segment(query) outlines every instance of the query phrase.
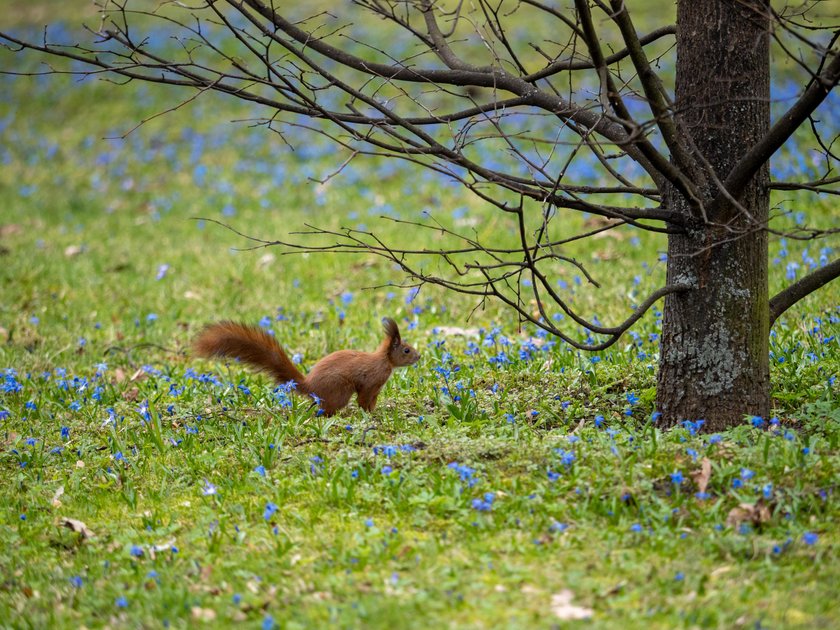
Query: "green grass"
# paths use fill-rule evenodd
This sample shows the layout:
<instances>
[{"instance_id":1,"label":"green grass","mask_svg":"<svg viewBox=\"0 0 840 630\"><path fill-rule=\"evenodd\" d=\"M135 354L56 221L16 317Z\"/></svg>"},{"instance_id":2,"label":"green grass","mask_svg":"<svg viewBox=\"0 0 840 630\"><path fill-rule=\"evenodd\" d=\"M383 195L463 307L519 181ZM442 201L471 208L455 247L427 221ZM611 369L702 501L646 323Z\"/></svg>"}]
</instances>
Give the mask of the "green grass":
<instances>
[{"instance_id":1,"label":"green grass","mask_svg":"<svg viewBox=\"0 0 840 630\"><path fill-rule=\"evenodd\" d=\"M231 252L248 242L197 216L219 219L257 237L280 238L308 223L331 228L362 224L389 240L432 247L439 241L433 232L410 233L378 215L420 220L424 209L446 225L504 239L511 225L457 188L391 164L359 162L321 189L305 179L327 175L343 160L309 136L296 137L297 152L262 130L226 123L250 112L230 101L205 99L141 127L124 141L104 140L174 102L173 93L114 88L111 84L3 79L0 187L0 342L0 624L11 627L188 626L204 619L211 625L302 627L549 627L566 624L554 612L551 598L568 588L576 605L591 609L595 627L818 627L838 618L840 414L838 398L840 295L831 285L787 314L774 329L772 375L778 425L745 423L723 435L701 435L690 426L663 433L652 421L658 322L651 312L622 343L594 358L537 336L495 305L473 312L474 302L426 286L411 302L398 271L376 257L285 256L276 248ZM278 339L308 367L332 349L376 347L382 316L393 316L424 357L417 366L396 372L371 416L352 405L336 418L318 418L297 398L287 407L270 382L233 363L199 361L188 354L189 341L203 323L225 317L256 323L266 316ZM599 290L575 283L575 271L554 269L576 307L606 323L623 319L635 297L662 283L661 238L626 230L617 236L569 247L605 285ZM820 256L813 244L787 243L787 256L772 266L772 289L784 286L786 261ZM827 202L807 201L817 223L830 223L837 211ZM727 519L743 503L767 506L752 522ZM706 498L697 498L696 477L705 457L712 463ZM440 325L481 329L475 338L436 333ZM89 539L61 525L63 518L82 520L95 535ZM787 205L804 209L804 197Z\"/></svg>"}]
</instances>

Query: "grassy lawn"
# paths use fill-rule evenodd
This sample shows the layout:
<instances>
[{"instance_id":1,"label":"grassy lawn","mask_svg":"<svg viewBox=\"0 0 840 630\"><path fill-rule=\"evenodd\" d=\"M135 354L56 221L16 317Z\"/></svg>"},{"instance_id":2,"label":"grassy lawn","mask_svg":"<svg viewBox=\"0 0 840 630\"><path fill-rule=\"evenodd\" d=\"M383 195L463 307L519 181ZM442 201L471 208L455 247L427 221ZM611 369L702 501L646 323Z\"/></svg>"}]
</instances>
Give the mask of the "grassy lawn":
<instances>
[{"instance_id":1,"label":"grassy lawn","mask_svg":"<svg viewBox=\"0 0 840 630\"><path fill-rule=\"evenodd\" d=\"M244 622L250 627L549 627L575 624L604 627L829 627L840 615L838 537L840 458L840 292L835 282L799 305L776 324L771 342L775 416L750 420L725 434L705 435L694 423L661 432L652 416L660 313L655 309L610 351L586 355L518 324L505 310L427 287L412 291L391 264L372 256L290 255L276 247L247 250L251 244L207 218L261 238L286 238L309 225L374 231L386 241L434 248L442 237L431 230L410 231L391 219L432 222L506 243L516 226L449 182L400 164L357 160L323 185L319 183L346 158L317 136L289 129L288 144L264 129L230 121L251 118L255 111L233 101L203 97L126 135L139 121L178 103L176 93L63 77L24 79L1 76L0 95L0 627L225 626ZM343 348L375 349L384 316L392 316L423 357L417 365L394 373L372 415L353 404L333 419L314 416L309 406L237 364L192 358L189 342L204 323L225 318L261 324L308 368L325 353ZM558 288L581 313L617 322L664 278L662 237L622 228L606 238L571 244L564 253L582 260L603 285L595 289L569 265L554 270ZM836 254L837 243L772 241L771 291ZM801 209L823 227L837 220L836 202L786 194L773 201L792 212L779 225L793 225ZM0 68L20 62L3 52ZM569 234L582 227L582 218L568 221Z\"/></svg>"}]
</instances>

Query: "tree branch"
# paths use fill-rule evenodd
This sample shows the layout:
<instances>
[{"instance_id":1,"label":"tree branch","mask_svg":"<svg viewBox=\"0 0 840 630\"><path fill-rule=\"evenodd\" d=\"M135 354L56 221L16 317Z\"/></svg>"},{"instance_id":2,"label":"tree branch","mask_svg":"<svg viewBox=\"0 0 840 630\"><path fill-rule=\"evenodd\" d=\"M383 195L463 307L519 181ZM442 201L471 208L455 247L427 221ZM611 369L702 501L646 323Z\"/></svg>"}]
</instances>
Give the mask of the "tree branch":
<instances>
[{"instance_id":1,"label":"tree branch","mask_svg":"<svg viewBox=\"0 0 840 630\"><path fill-rule=\"evenodd\" d=\"M782 313L801 300L836 278L840 277L840 258L810 273L777 294L770 301L770 326L772 326Z\"/></svg>"}]
</instances>

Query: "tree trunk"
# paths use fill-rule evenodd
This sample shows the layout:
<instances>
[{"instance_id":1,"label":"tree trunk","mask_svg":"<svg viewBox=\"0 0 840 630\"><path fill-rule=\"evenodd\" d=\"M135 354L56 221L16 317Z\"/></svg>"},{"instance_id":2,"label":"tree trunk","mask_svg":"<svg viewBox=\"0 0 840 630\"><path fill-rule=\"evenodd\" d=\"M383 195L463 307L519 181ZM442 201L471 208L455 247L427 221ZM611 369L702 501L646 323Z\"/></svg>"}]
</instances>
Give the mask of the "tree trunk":
<instances>
[{"instance_id":1,"label":"tree trunk","mask_svg":"<svg viewBox=\"0 0 840 630\"><path fill-rule=\"evenodd\" d=\"M696 287L688 292L669 294L665 301L656 405L666 426L685 420L705 420L705 430L720 430L741 422L746 414L766 417L770 409L767 233L763 229L769 216L769 170L766 164L742 191L733 191L744 211L739 211L730 205L704 221L675 190L666 191L672 207L692 217L697 227L685 235L670 235L668 247L668 284L686 282ZM691 177L701 190L706 207L719 192L719 184L737 161L769 128L769 22L763 0L679 0L677 21L676 116L681 129L693 142L692 153L698 164Z\"/></svg>"}]
</instances>

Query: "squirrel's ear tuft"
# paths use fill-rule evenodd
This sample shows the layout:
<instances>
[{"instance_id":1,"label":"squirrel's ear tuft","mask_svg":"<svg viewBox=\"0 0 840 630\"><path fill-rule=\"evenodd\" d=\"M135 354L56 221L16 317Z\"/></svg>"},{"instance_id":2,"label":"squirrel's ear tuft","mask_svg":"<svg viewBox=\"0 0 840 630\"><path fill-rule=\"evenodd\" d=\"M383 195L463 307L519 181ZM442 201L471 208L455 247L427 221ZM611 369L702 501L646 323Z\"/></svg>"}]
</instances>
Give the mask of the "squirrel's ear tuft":
<instances>
[{"instance_id":1,"label":"squirrel's ear tuft","mask_svg":"<svg viewBox=\"0 0 840 630\"><path fill-rule=\"evenodd\" d=\"M399 344L401 340L399 329L395 321L391 318L383 318L383 327L386 334L391 340L392 344Z\"/></svg>"}]
</instances>

